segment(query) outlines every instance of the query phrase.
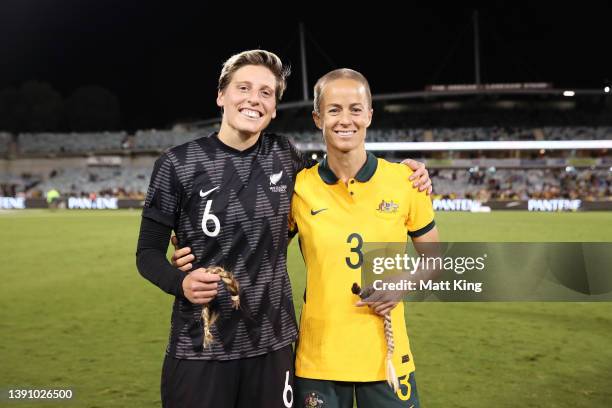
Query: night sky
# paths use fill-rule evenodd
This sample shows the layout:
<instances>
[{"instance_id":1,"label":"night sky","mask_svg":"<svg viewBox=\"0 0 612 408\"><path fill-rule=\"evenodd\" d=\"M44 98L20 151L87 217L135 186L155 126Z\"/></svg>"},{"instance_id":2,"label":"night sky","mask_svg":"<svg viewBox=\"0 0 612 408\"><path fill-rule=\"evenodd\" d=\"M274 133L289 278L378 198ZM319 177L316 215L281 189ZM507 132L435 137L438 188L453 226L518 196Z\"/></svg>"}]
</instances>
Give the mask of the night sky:
<instances>
[{"instance_id":1,"label":"night sky","mask_svg":"<svg viewBox=\"0 0 612 408\"><path fill-rule=\"evenodd\" d=\"M204 119L216 116L216 83L222 62L234 53L245 49L262 48L274 51L294 69L284 101L300 99L302 90L300 73L298 19L287 19L280 9L252 14L248 10L214 8L202 1L189 5L152 6L149 1L0 0L0 89L18 86L29 79L48 82L66 98L79 86L95 84L105 87L119 98L122 124L126 128L167 126L178 120ZM320 19L304 19L307 35L307 52L310 89L319 76L334 68L347 67L356 69L367 75L374 93L420 90L429 83L474 83L472 21L472 9L400 10L374 10L371 5L358 8L365 15L345 14L327 15L320 10ZM482 82L547 81L561 87L601 88L606 79L612 79L610 7L594 9L580 8L559 10L544 6L513 8L514 2L498 2L498 7L480 10Z\"/></svg>"}]
</instances>

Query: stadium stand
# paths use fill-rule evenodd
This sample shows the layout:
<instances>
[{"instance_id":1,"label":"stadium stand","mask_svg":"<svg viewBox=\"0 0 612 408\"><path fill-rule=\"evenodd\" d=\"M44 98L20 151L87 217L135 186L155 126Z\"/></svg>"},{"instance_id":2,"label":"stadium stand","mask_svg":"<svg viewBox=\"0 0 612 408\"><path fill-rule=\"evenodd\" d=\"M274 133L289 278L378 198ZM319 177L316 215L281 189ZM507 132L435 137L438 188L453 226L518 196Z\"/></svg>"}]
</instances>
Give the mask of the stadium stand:
<instances>
[{"instance_id":1,"label":"stadium stand","mask_svg":"<svg viewBox=\"0 0 612 408\"><path fill-rule=\"evenodd\" d=\"M0 155L6 155L9 151L9 147L11 140L11 135L8 133L0 132Z\"/></svg>"},{"instance_id":2,"label":"stadium stand","mask_svg":"<svg viewBox=\"0 0 612 408\"><path fill-rule=\"evenodd\" d=\"M105 132L103 133L69 133L67 134L57 133L19 134L18 139L19 152L22 154L45 154L52 153L56 154L73 153L93 153L121 151L127 138L127 133L123 132L119 132L113 133Z\"/></svg>"},{"instance_id":3,"label":"stadium stand","mask_svg":"<svg viewBox=\"0 0 612 408\"><path fill-rule=\"evenodd\" d=\"M173 146L181 144L212 132L214 128L193 131L159 131L153 130L139 131L132 137L123 132L113 133L58 134L52 133L28 134L19 134L18 139L19 152L24 155L33 154L78 154L131 151L138 152L159 152ZM388 129L373 127L368 130L367 142L403 142L486 141L527 140L595 140L612 139L612 127L549 127L537 128L491 127L441 128L396 128ZM314 130L285 132L294 142L315 143L322 141L321 132ZM0 133L0 154L7 152L10 141L10 134Z\"/></svg>"},{"instance_id":4,"label":"stadium stand","mask_svg":"<svg viewBox=\"0 0 612 408\"><path fill-rule=\"evenodd\" d=\"M170 147L182 144L195 139L199 137L207 135L219 129L213 127L208 127L204 128L201 128L195 131L178 131L166 130L162 131L154 130L138 131L134 136L132 150L141 152L144 151L161 151Z\"/></svg>"},{"instance_id":5,"label":"stadium stand","mask_svg":"<svg viewBox=\"0 0 612 408\"><path fill-rule=\"evenodd\" d=\"M17 138L17 159L23 158L31 161L32 165L21 166L19 171L11 167L11 159L4 161L6 170L0 176L0 192L5 196L24 194L29 197L40 197L51 188L56 188L64 195L86 196L92 194L137 198L141 198L146 191L154 160L165 149L213 132L216 127L208 126L194 130L141 130L130 136L126 132L69 134L52 133L20 134ZM393 160L409 156L427 160L437 196L453 198L473 198L481 200L524 200L532 198L580 198L584 200L612 200L612 159L607 151L568 151L546 152L530 151L525 153L506 155L491 153L486 157L478 152L457 152L453 155L443 152L429 155L389 152L383 154ZM410 128L382 128L373 126L368 131L368 142L413 142L539 140L597 140L612 139L612 126L552 126L534 127L506 126ZM323 140L320 132L312 129L285 132L293 141L303 143L319 143ZM117 162L111 166L104 160L93 165L80 160L92 156L116 155ZM9 133L0 133L0 154L6 155L14 138ZM44 165L37 168L36 163L41 163L40 155L53 155ZM54 158L73 157L72 163Z\"/></svg>"},{"instance_id":6,"label":"stadium stand","mask_svg":"<svg viewBox=\"0 0 612 408\"><path fill-rule=\"evenodd\" d=\"M29 190L33 190L42 180L42 176L38 174L17 174L10 172L0 172L0 196L8 197L17 195L19 193L23 193Z\"/></svg>"},{"instance_id":7,"label":"stadium stand","mask_svg":"<svg viewBox=\"0 0 612 408\"><path fill-rule=\"evenodd\" d=\"M589 201L598 200L610 200L612 196L612 172L605 170L592 170L588 169L578 170L572 168L564 169L538 169L522 170L514 169L492 170L482 170L475 168L465 170L448 169L442 170L433 170L431 175L437 195L450 198L470 198L484 201L493 200L525 200L533 198L540 198L547 199L562 198L573 199L578 198Z\"/></svg>"},{"instance_id":8,"label":"stadium stand","mask_svg":"<svg viewBox=\"0 0 612 408\"><path fill-rule=\"evenodd\" d=\"M543 127L542 129L544 140L597 140L612 139L612 127Z\"/></svg>"},{"instance_id":9,"label":"stadium stand","mask_svg":"<svg viewBox=\"0 0 612 408\"><path fill-rule=\"evenodd\" d=\"M459 141L505 141L514 140L518 141L527 140L595 140L612 139L612 127L554 127L532 128L508 127L478 127L456 128L434 128L430 129L418 128L402 128L384 129L373 127L368 130L367 142L436 142ZM301 131L299 132L287 132L294 142L312 143L321 141L321 133L317 131Z\"/></svg>"},{"instance_id":10,"label":"stadium stand","mask_svg":"<svg viewBox=\"0 0 612 408\"><path fill-rule=\"evenodd\" d=\"M137 151L151 151L162 150L172 146L178 145L194 139L201 135L197 132L187 132L165 131L147 130L149 131L138 131L135 135L133 149Z\"/></svg>"},{"instance_id":11,"label":"stadium stand","mask_svg":"<svg viewBox=\"0 0 612 408\"><path fill-rule=\"evenodd\" d=\"M612 200L612 171L602 168L594 169L586 168L578 169L568 166L567 168L503 169L473 167L469 168L440 169L430 168L430 174L435 188L434 192L437 196L445 198L468 198L482 200L525 200L533 198L564 198L571 199L578 198L589 201L598 200ZM100 195L131 197L142 197L146 191L152 167L152 159L150 167L131 167L127 165L120 167L108 167L66 168L55 171L43 181L40 175L28 175L28 178L4 174L0 178L0 185L13 186L13 191L26 191L28 196L39 196L51 188L56 188L64 195L88 196L91 192Z\"/></svg>"},{"instance_id":12,"label":"stadium stand","mask_svg":"<svg viewBox=\"0 0 612 408\"><path fill-rule=\"evenodd\" d=\"M137 195L143 195L147 188L152 168L142 168L120 167L113 168L105 167L90 167L92 168L81 169L69 168L61 170L54 176L37 185L36 189L43 192L53 188L59 190L62 194L82 196L92 193L115 196L124 195L130 196Z\"/></svg>"}]
</instances>

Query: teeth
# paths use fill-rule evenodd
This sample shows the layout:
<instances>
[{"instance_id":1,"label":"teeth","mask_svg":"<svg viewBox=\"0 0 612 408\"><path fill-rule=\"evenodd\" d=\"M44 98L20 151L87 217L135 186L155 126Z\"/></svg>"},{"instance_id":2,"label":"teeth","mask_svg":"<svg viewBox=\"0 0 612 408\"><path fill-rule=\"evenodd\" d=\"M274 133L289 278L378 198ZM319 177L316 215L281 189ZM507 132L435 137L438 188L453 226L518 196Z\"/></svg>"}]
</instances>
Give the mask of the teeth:
<instances>
[{"instance_id":1,"label":"teeth","mask_svg":"<svg viewBox=\"0 0 612 408\"><path fill-rule=\"evenodd\" d=\"M347 136L351 135L355 133L355 131L337 131L336 133L342 136Z\"/></svg>"},{"instance_id":2,"label":"teeth","mask_svg":"<svg viewBox=\"0 0 612 408\"><path fill-rule=\"evenodd\" d=\"M247 109L243 109L242 111L241 109L241 113L249 117L253 118L257 118L260 116L259 112Z\"/></svg>"}]
</instances>

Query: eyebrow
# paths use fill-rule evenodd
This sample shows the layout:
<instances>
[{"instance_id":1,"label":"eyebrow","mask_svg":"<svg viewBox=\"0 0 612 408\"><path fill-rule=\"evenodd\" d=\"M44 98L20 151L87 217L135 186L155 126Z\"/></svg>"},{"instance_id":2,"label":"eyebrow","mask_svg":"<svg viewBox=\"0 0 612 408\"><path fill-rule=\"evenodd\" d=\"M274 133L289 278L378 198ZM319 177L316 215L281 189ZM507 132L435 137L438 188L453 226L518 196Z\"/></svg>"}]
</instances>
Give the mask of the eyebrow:
<instances>
[{"instance_id":1,"label":"eyebrow","mask_svg":"<svg viewBox=\"0 0 612 408\"><path fill-rule=\"evenodd\" d=\"M236 84L244 84L253 85L252 81L244 80L242 81L236 81ZM267 88L271 90L274 90L274 88L266 84L264 84L260 87L263 88Z\"/></svg>"},{"instance_id":2,"label":"eyebrow","mask_svg":"<svg viewBox=\"0 0 612 408\"><path fill-rule=\"evenodd\" d=\"M326 107L340 107L343 105L335 103L325 104ZM362 103L353 103L348 106L350 107L361 106L365 105Z\"/></svg>"}]
</instances>

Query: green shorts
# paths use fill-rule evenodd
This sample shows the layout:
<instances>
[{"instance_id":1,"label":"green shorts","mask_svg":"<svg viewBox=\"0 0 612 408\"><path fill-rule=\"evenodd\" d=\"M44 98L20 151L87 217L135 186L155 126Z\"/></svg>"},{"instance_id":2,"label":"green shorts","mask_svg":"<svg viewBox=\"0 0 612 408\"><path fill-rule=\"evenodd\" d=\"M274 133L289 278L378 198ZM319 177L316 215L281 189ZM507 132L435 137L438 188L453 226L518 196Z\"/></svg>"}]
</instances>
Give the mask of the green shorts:
<instances>
[{"instance_id":1,"label":"green shorts","mask_svg":"<svg viewBox=\"0 0 612 408\"><path fill-rule=\"evenodd\" d=\"M420 408L414 372L407 376L399 377L399 388L396 394L385 381L369 382L347 382L327 380L319 380L295 377L295 392L294 408L352 408L355 400L358 408Z\"/></svg>"}]
</instances>

